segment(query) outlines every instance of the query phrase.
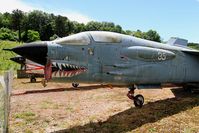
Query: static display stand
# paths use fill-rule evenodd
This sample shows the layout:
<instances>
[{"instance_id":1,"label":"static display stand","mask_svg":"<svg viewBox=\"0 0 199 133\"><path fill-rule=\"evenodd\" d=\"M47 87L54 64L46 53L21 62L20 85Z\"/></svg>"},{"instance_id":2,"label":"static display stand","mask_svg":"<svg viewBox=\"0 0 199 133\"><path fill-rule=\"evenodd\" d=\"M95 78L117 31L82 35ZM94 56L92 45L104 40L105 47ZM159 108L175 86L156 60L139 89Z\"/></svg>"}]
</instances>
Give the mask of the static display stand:
<instances>
[{"instance_id":1,"label":"static display stand","mask_svg":"<svg viewBox=\"0 0 199 133\"><path fill-rule=\"evenodd\" d=\"M0 95L1 97L0 102L4 103L3 104L2 110L1 111L3 112L3 116L5 117L0 118L4 120L0 120L0 123L3 128L4 129L0 129L1 130L3 130L3 133L8 133L9 131L9 121L10 105L10 98L12 87L13 74L12 71L8 71L10 72L5 72L4 76L1 76L0 78L0 82L3 89L1 90L0 91Z\"/></svg>"}]
</instances>

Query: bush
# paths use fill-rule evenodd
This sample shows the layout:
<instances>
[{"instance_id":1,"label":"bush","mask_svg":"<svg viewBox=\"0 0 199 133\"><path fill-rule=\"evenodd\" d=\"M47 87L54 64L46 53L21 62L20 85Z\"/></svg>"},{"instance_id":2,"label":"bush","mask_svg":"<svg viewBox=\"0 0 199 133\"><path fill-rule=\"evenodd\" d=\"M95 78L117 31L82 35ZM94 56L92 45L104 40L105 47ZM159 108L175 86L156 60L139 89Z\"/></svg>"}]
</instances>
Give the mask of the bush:
<instances>
[{"instance_id":1,"label":"bush","mask_svg":"<svg viewBox=\"0 0 199 133\"><path fill-rule=\"evenodd\" d=\"M5 28L1 28L0 31L0 40L5 40L16 41L17 39L17 33L10 30L11 29Z\"/></svg>"},{"instance_id":2,"label":"bush","mask_svg":"<svg viewBox=\"0 0 199 133\"><path fill-rule=\"evenodd\" d=\"M30 30L28 30L27 35L27 42L31 42L40 40L40 35L38 31Z\"/></svg>"}]
</instances>

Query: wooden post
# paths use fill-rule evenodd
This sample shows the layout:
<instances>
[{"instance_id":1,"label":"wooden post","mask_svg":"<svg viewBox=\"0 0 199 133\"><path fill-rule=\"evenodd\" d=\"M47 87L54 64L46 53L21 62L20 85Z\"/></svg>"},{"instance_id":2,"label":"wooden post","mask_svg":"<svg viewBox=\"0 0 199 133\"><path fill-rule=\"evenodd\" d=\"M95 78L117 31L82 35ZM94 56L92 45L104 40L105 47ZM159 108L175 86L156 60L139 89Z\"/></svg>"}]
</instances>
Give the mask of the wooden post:
<instances>
[{"instance_id":1,"label":"wooden post","mask_svg":"<svg viewBox=\"0 0 199 133\"><path fill-rule=\"evenodd\" d=\"M12 73L10 70L9 72L5 72L5 74L3 78L1 76L0 81L4 89L4 118L3 129L3 133L8 133L9 131L9 121L10 105L10 97L11 93L12 81L13 78Z\"/></svg>"}]
</instances>

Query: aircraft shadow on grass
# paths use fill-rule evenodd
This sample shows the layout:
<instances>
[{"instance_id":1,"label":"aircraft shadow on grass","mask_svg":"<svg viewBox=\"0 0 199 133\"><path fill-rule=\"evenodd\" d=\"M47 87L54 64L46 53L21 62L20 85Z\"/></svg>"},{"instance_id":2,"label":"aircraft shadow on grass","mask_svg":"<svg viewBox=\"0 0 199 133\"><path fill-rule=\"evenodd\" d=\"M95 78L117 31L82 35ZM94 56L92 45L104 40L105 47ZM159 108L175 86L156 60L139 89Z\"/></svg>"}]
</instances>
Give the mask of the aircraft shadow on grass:
<instances>
[{"instance_id":1,"label":"aircraft shadow on grass","mask_svg":"<svg viewBox=\"0 0 199 133\"><path fill-rule=\"evenodd\" d=\"M65 129L53 132L51 133L62 133L81 132L108 132L106 133L115 132L113 133L127 132L135 129L142 126L143 125L149 123L153 123L166 117L171 116L175 114L177 114L182 111L185 111L194 107L199 106L199 97L195 94L191 94L186 92L182 89L172 89L172 91L176 97L157 101L148 103L144 105L141 109L137 108L132 108L125 110L124 111L109 117L106 121L101 122L101 121L94 123L89 123L85 125L81 126L76 126L69 129Z\"/></svg>"},{"instance_id":2,"label":"aircraft shadow on grass","mask_svg":"<svg viewBox=\"0 0 199 133\"><path fill-rule=\"evenodd\" d=\"M56 88L50 89L48 88L40 90L26 90L26 91L22 93L12 94L12 96L21 95L29 94L44 93L56 92L69 91L85 91L97 89L104 88L110 88L106 85L92 85L88 86L84 86L76 88L72 87L68 88ZM112 87L116 87L118 86L114 86Z\"/></svg>"}]
</instances>

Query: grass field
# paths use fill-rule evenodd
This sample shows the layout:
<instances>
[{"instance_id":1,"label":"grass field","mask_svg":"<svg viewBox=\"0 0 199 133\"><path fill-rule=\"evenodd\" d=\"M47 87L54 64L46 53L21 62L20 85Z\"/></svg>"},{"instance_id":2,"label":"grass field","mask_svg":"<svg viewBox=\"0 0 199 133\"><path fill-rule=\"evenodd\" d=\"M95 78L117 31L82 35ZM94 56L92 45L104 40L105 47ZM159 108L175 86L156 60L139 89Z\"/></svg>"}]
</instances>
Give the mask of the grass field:
<instances>
[{"instance_id":1,"label":"grass field","mask_svg":"<svg viewBox=\"0 0 199 133\"><path fill-rule=\"evenodd\" d=\"M124 87L120 88L115 86L112 90L108 86L96 85L80 84L80 87L75 89L70 84L64 83L56 83L50 82L46 88L42 87L41 83L29 83L29 79L15 79L14 81L11 101L10 132L13 133L17 132L32 133L38 132L41 133L106 133L199 133L199 98L198 94L193 94L186 92L182 89L174 88L167 88L155 90L156 89L144 90L136 90L136 94L142 94L145 98L145 105L141 108L135 108L131 100L128 99L126 95L128 91L128 89Z\"/></svg>"},{"instance_id":2,"label":"grass field","mask_svg":"<svg viewBox=\"0 0 199 133\"><path fill-rule=\"evenodd\" d=\"M20 45L18 42L6 41L1 41L0 39L0 73L3 71L11 69L17 70L15 69L19 68L19 66L16 62L15 64L14 62L9 60L10 58L16 56L16 54L14 52L4 51L3 48L7 48L9 49L14 47Z\"/></svg>"}]
</instances>

